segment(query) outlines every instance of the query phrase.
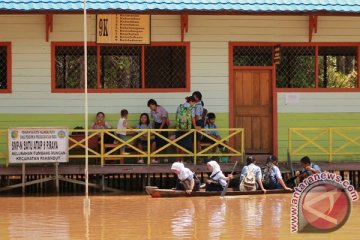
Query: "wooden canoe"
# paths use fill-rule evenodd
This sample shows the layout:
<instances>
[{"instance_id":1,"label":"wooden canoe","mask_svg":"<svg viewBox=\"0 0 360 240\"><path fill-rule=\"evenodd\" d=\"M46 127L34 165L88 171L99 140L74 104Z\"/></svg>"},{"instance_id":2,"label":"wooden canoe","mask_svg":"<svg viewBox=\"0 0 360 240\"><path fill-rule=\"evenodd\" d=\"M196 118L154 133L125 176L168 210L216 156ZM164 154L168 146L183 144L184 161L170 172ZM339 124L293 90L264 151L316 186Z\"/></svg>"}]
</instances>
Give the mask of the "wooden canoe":
<instances>
[{"instance_id":1,"label":"wooden canoe","mask_svg":"<svg viewBox=\"0 0 360 240\"><path fill-rule=\"evenodd\" d=\"M168 189L159 189L158 187L150 186L146 186L145 190L147 194L154 198L161 198L182 197L199 197L216 196L220 196L222 192L207 192L202 190L200 191L190 193L192 194L187 194L185 191ZM242 192L240 191L227 191L226 196L250 195L259 195L264 194L261 190L257 190L255 191ZM275 190L267 190L266 194L275 194L286 193L290 193L293 191L289 191L284 189L277 189Z\"/></svg>"}]
</instances>

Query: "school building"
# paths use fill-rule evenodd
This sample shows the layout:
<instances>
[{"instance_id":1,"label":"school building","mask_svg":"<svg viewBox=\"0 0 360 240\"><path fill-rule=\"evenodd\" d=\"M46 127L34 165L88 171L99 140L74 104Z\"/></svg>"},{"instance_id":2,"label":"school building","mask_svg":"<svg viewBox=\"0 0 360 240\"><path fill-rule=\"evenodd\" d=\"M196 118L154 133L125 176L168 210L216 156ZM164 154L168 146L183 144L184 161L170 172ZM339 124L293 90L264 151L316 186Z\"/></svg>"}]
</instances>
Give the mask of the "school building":
<instances>
[{"instance_id":1,"label":"school building","mask_svg":"<svg viewBox=\"0 0 360 240\"><path fill-rule=\"evenodd\" d=\"M357 127L360 121L360 78L359 74L360 38L360 0L306 0L296 1L256 0L228 0L158 1L148 0L138 1L92 0L87 2L88 76L90 122L95 121L95 114L100 111L106 113L106 120L116 127L120 110L126 108L130 114L130 125L135 125L141 112L148 112L147 100L153 98L170 112L172 122L177 106L194 91L201 91L206 109L215 113L218 127L224 128L233 127L245 129L245 153L260 154L277 154L281 160L286 158L288 143L288 128L313 127ZM84 118L83 9L82 1L60 0L27 0L9 1L0 0L0 130L12 127L28 127L63 126L71 128L84 125ZM128 17L130 27L133 14L140 14L149 16L149 39L147 44L130 44L99 41L100 34L106 35L116 23L100 22L101 17L110 15Z\"/></svg>"}]
</instances>

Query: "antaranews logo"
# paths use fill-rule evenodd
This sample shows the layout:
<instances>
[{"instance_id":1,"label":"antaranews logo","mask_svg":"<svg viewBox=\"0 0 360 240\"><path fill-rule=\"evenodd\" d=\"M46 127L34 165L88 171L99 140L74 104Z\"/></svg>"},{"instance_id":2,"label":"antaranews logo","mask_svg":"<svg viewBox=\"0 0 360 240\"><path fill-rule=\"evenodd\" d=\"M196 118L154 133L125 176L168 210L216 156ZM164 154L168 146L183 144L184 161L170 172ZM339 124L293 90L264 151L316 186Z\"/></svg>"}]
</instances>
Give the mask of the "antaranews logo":
<instances>
[{"instance_id":1,"label":"antaranews logo","mask_svg":"<svg viewBox=\"0 0 360 240\"><path fill-rule=\"evenodd\" d=\"M353 201L357 201L359 198L358 193L348 180L342 180L342 177L333 173L318 173L308 177L294 189L291 202L291 232L307 233L312 232L331 232L336 230L343 226L349 218Z\"/></svg>"}]
</instances>

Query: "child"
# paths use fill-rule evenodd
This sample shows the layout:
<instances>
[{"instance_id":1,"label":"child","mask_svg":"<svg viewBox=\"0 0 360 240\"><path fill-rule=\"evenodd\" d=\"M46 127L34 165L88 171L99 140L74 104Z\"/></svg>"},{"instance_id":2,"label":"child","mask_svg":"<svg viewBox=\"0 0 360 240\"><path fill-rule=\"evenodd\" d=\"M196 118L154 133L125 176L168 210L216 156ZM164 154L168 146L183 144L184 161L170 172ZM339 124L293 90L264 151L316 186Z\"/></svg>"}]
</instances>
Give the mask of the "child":
<instances>
[{"instance_id":1,"label":"child","mask_svg":"<svg viewBox=\"0 0 360 240\"><path fill-rule=\"evenodd\" d=\"M117 129L119 129L120 131L117 131L116 133L119 138L124 141L126 141L126 131L122 131L121 130L130 129L128 126L128 112L126 109L122 109L120 113L121 117L118 122ZM128 154L126 153L125 152L125 145L120 148L120 154Z\"/></svg>"},{"instance_id":2,"label":"child","mask_svg":"<svg viewBox=\"0 0 360 240\"><path fill-rule=\"evenodd\" d=\"M93 129L111 129L111 127L109 123L104 120L105 118L105 114L102 112L98 112L96 115L96 122L93 123L91 127Z\"/></svg>"},{"instance_id":3,"label":"child","mask_svg":"<svg viewBox=\"0 0 360 240\"><path fill-rule=\"evenodd\" d=\"M223 191L227 184L227 182L225 182L230 180L230 176L226 178L221 169L219 165L216 161L209 161L207 164L207 169L212 172L211 173L210 177L206 181L206 185L205 190L208 191Z\"/></svg>"},{"instance_id":4,"label":"child","mask_svg":"<svg viewBox=\"0 0 360 240\"><path fill-rule=\"evenodd\" d=\"M209 130L212 129L216 129L217 127L215 123L215 121L216 117L214 113L211 112L207 114L207 120L205 125L205 129L210 129L206 131L203 131L208 135L218 140L222 139L221 138L219 132L216 130ZM214 143L214 141L206 137L203 137L202 142L207 142Z\"/></svg>"},{"instance_id":5,"label":"child","mask_svg":"<svg viewBox=\"0 0 360 240\"><path fill-rule=\"evenodd\" d=\"M157 102L153 99L149 99L147 105L151 111L150 113L154 121L154 128L157 129L168 129L170 122L168 117L168 113L165 109L165 108L157 104ZM165 140L157 136L155 136L156 148L160 148L166 144ZM161 131L160 134L165 137L167 138L168 136L168 132L166 131ZM164 158L164 162L168 162L168 160Z\"/></svg>"},{"instance_id":6,"label":"child","mask_svg":"<svg viewBox=\"0 0 360 240\"><path fill-rule=\"evenodd\" d=\"M200 182L195 174L190 169L186 168L185 168L184 164L179 162L176 162L172 164L171 169L178 177L179 181L176 186L176 190L185 190L187 194L191 194L192 191L198 191L200 186Z\"/></svg>"},{"instance_id":7,"label":"child","mask_svg":"<svg viewBox=\"0 0 360 240\"><path fill-rule=\"evenodd\" d=\"M264 168L263 181L264 187L267 189L278 189L282 187L286 190L292 190L292 189L287 187L284 182L282 178L281 173L278 167L277 168L278 161L276 157L272 155L271 155L267 158L265 170Z\"/></svg>"},{"instance_id":8,"label":"child","mask_svg":"<svg viewBox=\"0 0 360 240\"><path fill-rule=\"evenodd\" d=\"M150 119L148 114L147 113L143 113L140 115L139 124L137 124L136 129L151 129ZM142 147L146 146L147 148L148 144L148 138L147 134L143 134L139 139L138 137L137 144L139 149L141 150L145 149ZM151 146L151 150L152 152L155 151L156 146L155 143L154 136L151 136L150 141ZM138 163L143 164L144 162L144 161L141 157L138 161ZM154 159L153 160L152 158L151 163L159 163Z\"/></svg>"},{"instance_id":9,"label":"child","mask_svg":"<svg viewBox=\"0 0 360 240\"><path fill-rule=\"evenodd\" d=\"M185 97L186 101L182 106L185 108L192 108L191 111L191 115L192 129L195 125L195 113L193 110L193 108L195 104L195 99L193 96ZM193 134L191 134L177 141L178 144L184 148L190 151L194 150L193 149ZM177 131L176 134L176 138L179 138L185 134L186 134L186 131ZM176 119L178 119L179 113L181 110L181 104L177 109L176 114ZM177 154L182 154L183 152L181 149L177 148L176 147ZM179 157L177 157L177 161L179 161L182 159Z\"/></svg>"}]
</instances>

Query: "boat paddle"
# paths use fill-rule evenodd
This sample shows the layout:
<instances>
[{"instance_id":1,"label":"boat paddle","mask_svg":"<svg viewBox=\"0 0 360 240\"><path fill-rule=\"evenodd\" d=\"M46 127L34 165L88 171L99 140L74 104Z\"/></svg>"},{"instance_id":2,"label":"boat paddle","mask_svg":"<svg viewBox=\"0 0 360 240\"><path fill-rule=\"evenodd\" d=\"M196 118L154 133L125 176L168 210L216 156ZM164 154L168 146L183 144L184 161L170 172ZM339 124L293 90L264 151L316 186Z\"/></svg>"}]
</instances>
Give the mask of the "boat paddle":
<instances>
[{"instance_id":1,"label":"boat paddle","mask_svg":"<svg viewBox=\"0 0 360 240\"><path fill-rule=\"evenodd\" d=\"M221 194L221 197L224 197L227 191L230 181L230 178L226 185ZM236 161L234 165L232 170L231 174L232 176L237 165L238 161Z\"/></svg>"}]
</instances>

